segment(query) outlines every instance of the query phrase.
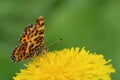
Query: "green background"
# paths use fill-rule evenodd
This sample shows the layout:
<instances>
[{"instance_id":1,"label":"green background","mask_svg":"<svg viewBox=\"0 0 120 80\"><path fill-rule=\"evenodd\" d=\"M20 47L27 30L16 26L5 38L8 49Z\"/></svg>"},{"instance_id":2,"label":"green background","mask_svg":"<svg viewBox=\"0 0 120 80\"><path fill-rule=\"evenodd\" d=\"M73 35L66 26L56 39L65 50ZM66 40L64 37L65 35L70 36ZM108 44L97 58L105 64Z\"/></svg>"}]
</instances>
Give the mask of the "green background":
<instances>
[{"instance_id":1,"label":"green background","mask_svg":"<svg viewBox=\"0 0 120 80\"><path fill-rule=\"evenodd\" d=\"M10 58L11 54L11 51L19 44L18 40L24 29L26 25L34 22L36 18L40 16L41 15L45 17L45 45L49 45L48 44L53 42L60 38L64 38L62 39L64 40L50 47L50 50L58 50L66 48L77 47L86 47L86 49L92 51L90 52L95 52L104 54L106 60L111 59L112 59L112 63L114 68L116 69L116 73L115 73L111 75L112 79L113 80L120 80L120 50L120 35L119 37L120 31L120 0L0 0L0 80L11 80L14 75L15 77L15 73L21 71L19 70L25 67L22 65L28 61L25 61L17 63L13 63Z\"/></svg>"}]
</instances>

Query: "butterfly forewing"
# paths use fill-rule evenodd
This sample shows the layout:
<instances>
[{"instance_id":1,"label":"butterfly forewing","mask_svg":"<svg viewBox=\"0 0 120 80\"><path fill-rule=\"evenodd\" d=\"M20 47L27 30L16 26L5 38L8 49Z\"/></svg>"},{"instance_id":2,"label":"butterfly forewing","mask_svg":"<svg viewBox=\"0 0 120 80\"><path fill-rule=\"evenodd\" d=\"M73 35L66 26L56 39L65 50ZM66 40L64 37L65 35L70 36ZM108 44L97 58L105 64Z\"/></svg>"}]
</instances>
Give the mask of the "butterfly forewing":
<instances>
[{"instance_id":1,"label":"butterfly forewing","mask_svg":"<svg viewBox=\"0 0 120 80\"><path fill-rule=\"evenodd\" d=\"M41 17L38 17L34 25L29 25L25 28L24 32L20 38L20 45L13 50L12 55L11 57L14 62L17 62L25 60L35 55L37 55L42 52L42 51L44 48L44 17L40 16Z\"/></svg>"}]
</instances>

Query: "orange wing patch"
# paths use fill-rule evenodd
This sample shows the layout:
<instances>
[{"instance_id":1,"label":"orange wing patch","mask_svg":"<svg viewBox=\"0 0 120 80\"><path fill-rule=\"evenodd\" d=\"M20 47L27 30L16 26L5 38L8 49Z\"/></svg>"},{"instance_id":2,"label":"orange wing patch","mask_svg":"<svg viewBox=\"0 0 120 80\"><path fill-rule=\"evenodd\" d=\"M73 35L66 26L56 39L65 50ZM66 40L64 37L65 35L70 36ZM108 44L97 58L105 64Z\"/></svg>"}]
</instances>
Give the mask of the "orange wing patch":
<instances>
[{"instance_id":1,"label":"orange wing patch","mask_svg":"<svg viewBox=\"0 0 120 80\"><path fill-rule=\"evenodd\" d=\"M28 25L24 30L24 32L20 38L20 40L21 44L14 49L12 53L12 56L11 57L14 62L17 62L25 60L35 55L37 55L45 50L44 45L44 17L40 16L41 17L38 17L34 25Z\"/></svg>"}]
</instances>

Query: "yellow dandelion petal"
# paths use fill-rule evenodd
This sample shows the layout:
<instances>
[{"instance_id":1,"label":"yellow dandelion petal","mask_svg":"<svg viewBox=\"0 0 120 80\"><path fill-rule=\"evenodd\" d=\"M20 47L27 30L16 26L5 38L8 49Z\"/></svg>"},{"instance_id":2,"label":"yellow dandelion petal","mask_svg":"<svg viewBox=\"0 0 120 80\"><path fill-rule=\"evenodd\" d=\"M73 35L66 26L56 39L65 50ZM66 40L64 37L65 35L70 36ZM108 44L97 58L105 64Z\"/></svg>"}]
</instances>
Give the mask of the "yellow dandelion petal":
<instances>
[{"instance_id":1,"label":"yellow dandelion petal","mask_svg":"<svg viewBox=\"0 0 120 80\"><path fill-rule=\"evenodd\" d=\"M101 53L101 55L97 55L95 52L94 54L87 51L83 48L81 50L78 48L72 48L70 49L65 49L58 51L48 52L45 54L40 55L42 56L35 57L33 61L28 63L27 66L26 64L27 69L22 69L19 74L18 72L16 77L13 77L14 80L111 80L110 75L110 74L115 72L115 70L109 62L112 60L105 61L104 57Z\"/></svg>"}]
</instances>

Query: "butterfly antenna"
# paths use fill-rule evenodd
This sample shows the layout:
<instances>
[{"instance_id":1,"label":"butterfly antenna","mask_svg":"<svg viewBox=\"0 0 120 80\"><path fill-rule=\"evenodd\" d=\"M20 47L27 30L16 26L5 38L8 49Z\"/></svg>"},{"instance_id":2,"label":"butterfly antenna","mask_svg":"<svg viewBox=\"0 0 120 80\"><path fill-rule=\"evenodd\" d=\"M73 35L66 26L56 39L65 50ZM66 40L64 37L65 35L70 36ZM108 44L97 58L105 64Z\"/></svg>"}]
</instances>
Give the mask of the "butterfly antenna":
<instances>
[{"instance_id":1,"label":"butterfly antenna","mask_svg":"<svg viewBox=\"0 0 120 80\"><path fill-rule=\"evenodd\" d=\"M53 46L55 44L63 40L62 39L61 37L60 39L59 39L54 42L49 44L47 47Z\"/></svg>"}]
</instances>

